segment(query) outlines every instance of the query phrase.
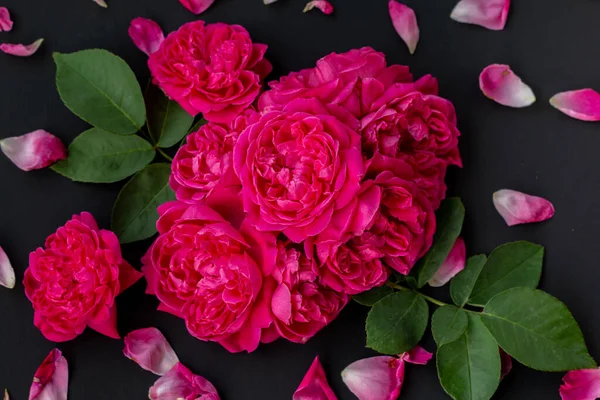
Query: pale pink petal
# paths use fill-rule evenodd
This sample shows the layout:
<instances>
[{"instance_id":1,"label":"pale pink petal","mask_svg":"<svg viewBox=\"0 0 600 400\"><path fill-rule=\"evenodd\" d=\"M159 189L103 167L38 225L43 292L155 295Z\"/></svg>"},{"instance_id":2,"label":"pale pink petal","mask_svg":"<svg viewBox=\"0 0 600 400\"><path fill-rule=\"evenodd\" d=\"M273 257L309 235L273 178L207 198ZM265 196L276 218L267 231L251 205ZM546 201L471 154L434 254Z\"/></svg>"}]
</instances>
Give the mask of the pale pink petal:
<instances>
[{"instance_id":1,"label":"pale pink petal","mask_svg":"<svg viewBox=\"0 0 600 400\"><path fill-rule=\"evenodd\" d=\"M500 379L503 379L512 369L512 360L511 356L507 354L504 350L500 349L499 348L500 353L501 365L501 374Z\"/></svg>"},{"instance_id":2,"label":"pale pink petal","mask_svg":"<svg viewBox=\"0 0 600 400\"><path fill-rule=\"evenodd\" d=\"M5 53L8 54L21 57L27 57L33 55L39 48L42 44L45 39L41 38L29 45L17 44L10 44L6 43L0 44L0 50Z\"/></svg>"},{"instance_id":3,"label":"pale pink petal","mask_svg":"<svg viewBox=\"0 0 600 400\"><path fill-rule=\"evenodd\" d=\"M66 360L62 355L61 351L57 349L53 349L40 366L34 375L33 381L30 389L29 400L66 400L68 389L68 365Z\"/></svg>"},{"instance_id":4,"label":"pale pink petal","mask_svg":"<svg viewBox=\"0 0 600 400\"><path fill-rule=\"evenodd\" d=\"M4 396L3 400L10 400L10 397L7 389L6 388L4 392Z\"/></svg>"},{"instance_id":5,"label":"pale pink petal","mask_svg":"<svg viewBox=\"0 0 600 400\"><path fill-rule=\"evenodd\" d=\"M305 13L315 8L319 9L321 11L325 14L328 15L333 13L334 9L333 5L328 1L324 0L314 0L307 3L303 11Z\"/></svg>"},{"instance_id":6,"label":"pale pink petal","mask_svg":"<svg viewBox=\"0 0 600 400\"><path fill-rule=\"evenodd\" d=\"M140 50L149 55L158 50L164 39L164 33L158 24L154 21L146 18L139 17L132 20L128 32L130 37L134 43Z\"/></svg>"},{"instance_id":7,"label":"pale pink petal","mask_svg":"<svg viewBox=\"0 0 600 400\"><path fill-rule=\"evenodd\" d=\"M106 0L93 0L95 3L101 7L106 8L108 8L108 4L104 1Z\"/></svg>"},{"instance_id":8,"label":"pale pink petal","mask_svg":"<svg viewBox=\"0 0 600 400\"><path fill-rule=\"evenodd\" d=\"M460 0L451 13L450 18L458 22L479 25L491 30L501 30L505 27L510 7L510 0Z\"/></svg>"},{"instance_id":9,"label":"pale pink petal","mask_svg":"<svg viewBox=\"0 0 600 400\"><path fill-rule=\"evenodd\" d=\"M420 33L415 12L409 7L394 0L390 0L388 4L389 8L389 13L394 27L396 31L408 47L410 54L415 52L419 39Z\"/></svg>"},{"instance_id":10,"label":"pale pink petal","mask_svg":"<svg viewBox=\"0 0 600 400\"><path fill-rule=\"evenodd\" d=\"M338 400L328 383L322 366L317 356L294 394L292 400Z\"/></svg>"},{"instance_id":11,"label":"pale pink petal","mask_svg":"<svg viewBox=\"0 0 600 400\"><path fill-rule=\"evenodd\" d=\"M481 73L479 79L480 88L485 96L503 105L516 108L520 108L529 106L537 100L531 88L527 85L512 71L508 65L497 64L493 64L486 67Z\"/></svg>"},{"instance_id":12,"label":"pale pink petal","mask_svg":"<svg viewBox=\"0 0 600 400\"><path fill-rule=\"evenodd\" d=\"M182 364L178 362L164 375L156 381L149 391L149 400L156 400L192 399L201 400L218 400L220 399L215 388L209 381L202 377L194 374L186 367Z\"/></svg>"},{"instance_id":13,"label":"pale pink petal","mask_svg":"<svg viewBox=\"0 0 600 400\"><path fill-rule=\"evenodd\" d=\"M409 363L422 365L426 365L432 358L433 354L429 352L420 346L417 346L408 352L404 353L399 357L403 360Z\"/></svg>"},{"instance_id":14,"label":"pale pink petal","mask_svg":"<svg viewBox=\"0 0 600 400\"><path fill-rule=\"evenodd\" d=\"M499 213L504 219L509 226L528 223L545 221L553 217L555 212L553 204L549 201L540 197L528 195L517 191L507 189L503 189L493 193L493 202L495 207Z\"/></svg>"},{"instance_id":15,"label":"pale pink petal","mask_svg":"<svg viewBox=\"0 0 600 400\"><path fill-rule=\"evenodd\" d=\"M433 277L428 282L431 287L440 287L444 285L465 268L466 256L466 246L463 238L459 236L447 257Z\"/></svg>"},{"instance_id":16,"label":"pale pink petal","mask_svg":"<svg viewBox=\"0 0 600 400\"><path fill-rule=\"evenodd\" d=\"M173 349L160 331L155 328L151 327L136 330L128 334L124 339L125 346L123 351L125 356L134 361L144 369L161 376L167 373L179 360Z\"/></svg>"},{"instance_id":17,"label":"pale pink petal","mask_svg":"<svg viewBox=\"0 0 600 400\"><path fill-rule=\"evenodd\" d=\"M563 378L563 383L559 390L562 400L594 400L600 397L600 369L585 369L583 370L569 371Z\"/></svg>"},{"instance_id":18,"label":"pale pink petal","mask_svg":"<svg viewBox=\"0 0 600 400\"><path fill-rule=\"evenodd\" d=\"M193 13L199 15L205 11L213 4L215 0L179 0L181 4Z\"/></svg>"},{"instance_id":19,"label":"pale pink petal","mask_svg":"<svg viewBox=\"0 0 600 400\"><path fill-rule=\"evenodd\" d=\"M585 121L600 121L600 93L592 89L584 89L564 92L554 95L550 100L551 105L567 115L573 118Z\"/></svg>"},{"instance_id":20,"label":"pale pink petal","mask_svg":"<svg viewBox=\"0 0 600 400\"><path fill-rule=\"evenodd\" d=\"M9 10L5 7L0 7L0 31L9 31L11 30L13 26L13 22L11 19Z\"/></svg>"},{"instance_id":21,"label":"pale pink petal","mask_svg":"<svg viewBox=\"0 0 600 400\"><path fill-rule=\"evenodd\" d=\"M263 0L263 3L266 5L268 5L276 2L278 0Z\"/></svg>"},{"instance_id":22,"label":"pale pink petal","mask_svg":"<svg viewBox=\"0 0 600 400\"><path fill-rule=\"evenodd\" d=\"M6 287L10 289L14 288L16 282L15 273L13 268L7 255L4 250L0 246L0 286Z\"/></svg>"},{"instance_id":23,"label":"pale pink petal","mask_svg":"<svg viewBox=\"0 0 600 400\"><path fill-rule=\"evenodd\" d=\"M21 136L7 138L0 141L0 150L19 168L25 171L30 171L47 167L59 160L66 158L66 150L60 139L49 133L43 130L37 130Z\"/></svg>"}]
</instances>

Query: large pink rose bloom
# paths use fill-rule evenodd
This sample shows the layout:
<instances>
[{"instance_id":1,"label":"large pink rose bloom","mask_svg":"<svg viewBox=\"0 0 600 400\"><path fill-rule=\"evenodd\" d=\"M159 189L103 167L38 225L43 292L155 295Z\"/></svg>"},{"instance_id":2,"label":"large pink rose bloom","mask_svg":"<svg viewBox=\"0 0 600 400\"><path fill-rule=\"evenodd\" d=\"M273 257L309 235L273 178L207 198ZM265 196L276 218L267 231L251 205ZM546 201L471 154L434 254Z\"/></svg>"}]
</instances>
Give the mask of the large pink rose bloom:
<instances>
[{"instance_id":1,"label":"large pink rose bloom","mask_svg":"<svg viewBox=\"0 0 600 400\"><path fill-rule=\"evenodd\" d=\"M262 79L271 71L271 64L263 58L267 48L266 45L253 43L247 31L239 25L229 25L221 23L207 25L202 21L195 21L183 25L179 30L168 35L158 50L150 55L149 65L154 81L168 96L176 101L187 111L194 116L201 112L208 121L227 123L255 100L259 93Z\"/></svg>"},{"instance_id":2,"label":"large pink rose bloom","mask_svg":"<svg viewBox=\"0 0 600 400\"><path fill-rule=\"evenodd\" d=\"M309 100L297 99L288 104L283 110L265 112L257 123L249 126L240 136L234 150L234 167L242 183L242 193L244 208L250 221L259 231L281 231L293 241L298 243L323 231L336 216L337 212L345 207L358 192L364 171L356 119L343 109L334 105L325 106L316 99Z\"/></svg>"},{"instance_id":3,"label":"large pink rose bloom","mask_svg":"<svg viewBox=\"0 0 600 400\"><path fill-rule=\"evenodd\" d=\"M60 342L71 340L83 332L86 326L112 338L119 338L116 326L116 310L115 297L138 280L142 275L131 267L122 257L119 242L115 234L106 230L100 230L93 216L86 211L74 217L46 239L44 248L39 248L30 254L28 268L25 272L24 283L26 295L32 303L34 310L34 324L49 341Z\"/></svg>"}]
</instances>

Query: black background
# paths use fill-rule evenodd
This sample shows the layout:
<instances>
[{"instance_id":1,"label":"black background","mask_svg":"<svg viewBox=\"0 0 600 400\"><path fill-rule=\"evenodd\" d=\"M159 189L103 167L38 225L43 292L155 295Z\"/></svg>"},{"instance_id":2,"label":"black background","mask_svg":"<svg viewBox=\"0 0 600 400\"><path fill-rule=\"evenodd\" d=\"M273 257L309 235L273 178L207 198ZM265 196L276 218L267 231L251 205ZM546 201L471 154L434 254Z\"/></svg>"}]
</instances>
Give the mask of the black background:
<instances>
[{"instance_id":1,"label":"black background","mask_svg":"<svg viewBox=\"0 0 600 400\"><path fill-rule=\"evenodd\" d=\"M256 42L269 44L268 56L276 68L270 78L311 66L323 55L369 45L386 54L390 63L409 64L417 77L430 72L440 79L441 94L455 103L458 113L464 169L451 171L448 179L451 193L461 196L468 210L464 233L469 254L488 252L503 242L524 239L546 245L547 251L542 287L565 302L582 326L592 355L600 356L600 298L598 294L598 239L600 216L598 150L600 143L600 125L570 119L547 105L550 96L559 91L588 87L600 88L600 2L593 0L520 0L513 3L506 30L497 32L457 23L448 18L455 0L405 0L418 14L422 36L415 56L410 56L389 22L386 0L333 0L337 12L328 17L317 11L302 15L305 0L284 0L267 7L259 0L218 0L201 18L211 22L239 23L247 28ZM102 9L89 0L1 0L0 5L10 8L15 24L13 31L0 34L0 42L29 43L42 36L47 41L35 56L23 59L0 54L0 138L18 135L37 129L48 129L67 143L87 127L64 107L55 90L52 51L69 52L89 48L105 48L125 58L143 83L147 80L146 56L135 48L126 34L130 20L138 16L153 18L168 32L196 18L175 0L109 0L109 9ZM190 369L214 382L224 400L289 400L316 354L320 355L330 382L341 400L354 398L341 382L340 371L352 361L374 354L365 347L364 321L368 309L351 303L338 319L304 346L281 341L261 347L253 354L229 354L217 344L199 342L188 334L181 319L156 311L157 299L144 295L145 283L140 282L118 298L118 326L122 335L139 327L156 326L165 333L181 359ZM24 173L0 155L0 242L12 260L19 282L13 291L0 288L0 388L8 387L14 400L26 400L33 372L54 345L43 338L32 323L33 312L20 284L30 251L43 244L45 238L74 214L86 210L93 213L102 227L109 228L111 207L122 184L90 185L73 183L48 170ZM75 340L59 345L70 365L70 400L144 399L155 377L121 355L122 343L88 330ZM502 107L483 97L478 88L477 74L490 63L508 63L533 88L539 100L531 107L519 110ZM493 208L491 197L494 190L507 187L543 196L553 201L558 212L553 220L542 224L508 228ZM518 365L502 383L496 399L557 399L562 374L540 373ZM401 399L447 399L437 380L434 361L426 367L409 366ZM124 246L124 255L137 267L144 245ZM428 350L435 350L430 338L423 343ZM442 299L448 295L444 288L437 293Z\"/></svg>"}]
</instances>

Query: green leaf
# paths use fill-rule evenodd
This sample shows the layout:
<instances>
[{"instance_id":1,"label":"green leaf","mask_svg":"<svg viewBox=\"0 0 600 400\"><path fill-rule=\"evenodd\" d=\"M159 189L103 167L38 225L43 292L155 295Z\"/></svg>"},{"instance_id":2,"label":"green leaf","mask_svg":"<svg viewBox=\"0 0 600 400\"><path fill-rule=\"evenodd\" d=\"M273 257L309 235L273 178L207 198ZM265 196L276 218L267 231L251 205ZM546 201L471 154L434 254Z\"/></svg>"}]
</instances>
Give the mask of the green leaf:
<instances>
[{"instance_id":1,"label":"green leaf","mask_svg":"<svg viewBox=\"0 0 600 400\"><path fill-rule=\"evenodd\" d=\"M501 364L498 347L493 338L482 323L478 315L474 314L468 314L468 328L456 341L443 345L438 349L436 358L439 380L447 394L455 400L489 400L495 392L499 384Z\"/></svg>"},{"instance_id":2,"label":"green leaf","mask_svg":"<svg viewBox=\"0 0 600 400\"><path fill-rule=\"evenodd\" d=\"M168 148L173 146L182 140L186 135L193 122L194 118L190 115L176 102L168 99L160 89L150 82L145 93L145 99L147 111L147 116L148 130L155 143L162 148Z\"/></svg>"},{"instance_id":3,"label":"green leaf","mask_svg":"<svg viewBox=\"0 0 600 400\"><path fill-rule=\"evenodd\" d=\"M394 290L388 286L385 285L380 287L376 287L366 292L353 296L353 300L362 305L371 307L380 300L394 292Z\"/></svg>"},{"instance_id":4,"label":"green leaf","mask_svg":"<svg viewBox=\"0 0 600 400\"><path fill-rule=\"evenodd\" d=\"M496 296L488 302L482 315L483 322L502 349L521 363L531 368L544 371L564 371L597 367L596 363L589 354L584 341L583 335L577 323L565 305L555 298L543 291L522 287L508 290Z\"/></svg>"},{"instance_id":5,"label":"green leaf","mask_svg":"<svg viewBox=\"0 0 600 400\"><path fill-rule=\"evenodd\" d=\"M75 114L85 121L94 126L110 132L124 135L134 133L145 124L145 110L142 92L134 74L123 59L105 50L93 49L69 54L54 53L53 57L57 66L56 83L60 96L65 105Z\"/></svg>"},{"instance_id":6,"label":"green leaf","mask_svg":"<svg viewBox=\"0 0 600 400\"><path fill-rule=\"evenodd\" d=\"M399 292L389 295L377 302L370 311L366 320L367 342L367 347L384 354L397 355L408 351L415 347L421 339L427 326L429 313L426 301L421 297L412 292Z\"/></svg>"},{"instance_id":7,"label":"green leaf","mask_svg":"<svg viewBox=\"0 0 600 400\"><path fill-rule=\"evenodd\" d=\"M121 243L128 243L149 238L157 232L156 223L158 216L157 207L167 201L174 200L175 196L169 185L169 178L171 171L170 163L156 163L148 166L134 176L122 189L114 205L112 216L112 229L117 235Z\"/></svg>"},{"instance_id":8,"label":"green leaf","mask_svg":"<svg viewBox=\"0 0 600 400\"><path fill-rule=\"evenodd\" d=\"M416 280L418 288L423 287L435 274L447 257L462 229L465 213L464 207L460 199L456 198L449 198L444 201L436 214L437 222L437 229L434 238L432 247L428 252L417 264L413 269L412 275Z\"/></svg>"},{"instance_id":9,"label":"green leaf","mask_svg":"<svg viewBox=\"0 0 600 400\"><path fill-rule=\"evenodd\" d=\"M434 339L437 343L438 347L456 340L466 331L468 324L468 318L467 313L463 310L451 305L447 305L439 308L435 311L432 317L432 324L431 328Z\"/></svg>"},{"instance_id":10,"label":"green leaf","mask_svg":"<svg viewBox=\"0 0 600 400\"><path fill-rule=\"evenodd\" d=\"M473 289L468 303L474 305L483 306L492 298L499 293L515 287L524 287L535 288L538 286L541 275L543 262L544 248L540 246L529 242L522 241L518 242L508 243L498 247L491 253L478 278Z\"/></svg>"},{"instance_id":11,"label":"green leaf","mask_svg":"<svg viewBox=\"0 0 600 400\"><path fill-rule=\"evenodd\" d=\"M477 280L487 260L486 255L476 255L467 259L465 269L450 281L450 294L453 301L457 306L462 307L467 303Z\"/></svg>"},{"instance_id":12,"label":"green leaf","mask_svg":"<svg viewBox=\"0 0 600 400\"><path fill-rule=\"evenodd\" d=\"M150 143L137 136L123 136L107 132L96 128L93 128L84 132L74 139L68 150L68 158L54 164L51 168L60 174L74 181L94 183L108 183L120 181L142 169L154 159L155 152Z\"/></svg>"}]
</instances>

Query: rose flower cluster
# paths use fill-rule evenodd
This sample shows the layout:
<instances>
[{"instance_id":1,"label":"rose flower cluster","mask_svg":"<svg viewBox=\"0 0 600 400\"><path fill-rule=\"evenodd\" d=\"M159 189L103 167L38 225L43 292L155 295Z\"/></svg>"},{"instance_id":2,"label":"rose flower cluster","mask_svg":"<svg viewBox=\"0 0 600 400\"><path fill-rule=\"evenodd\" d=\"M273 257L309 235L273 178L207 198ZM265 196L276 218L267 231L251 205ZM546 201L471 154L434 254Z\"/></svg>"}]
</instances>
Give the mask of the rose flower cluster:
<instances>
[{"instance_id":1,"label":"rose flower cluster","mask_svg":"<svg viewBox=\"0 0 600 400\"><path fill-rule=\"evenodd\" d=\"M221 24L208 25L201 21L189 23L169 35L148 61L156 85L193 115L201 114L208 122L190 135L173 160L170 183L178 199L159 206L158 237L143 259L143 271L148 283L148 292L157 295L161 309L184 319L189 332L198 339L218 342L231 352L254 351L260 343L269 343L281 337L302 344L337 317L352 296L384 284L393 270L406 275L431 246L436 224L434 213L446 193L444 179L448 165L461 166L454 108L450 102L438 96L437 80L429 75L415 81L406 66L387 65L384 55L368 47L326 56L315 67L282 77L261 94L262 80L272 68L264 56L267 46L253 43L244 27Z\"/></svg>"}]
</instances>

